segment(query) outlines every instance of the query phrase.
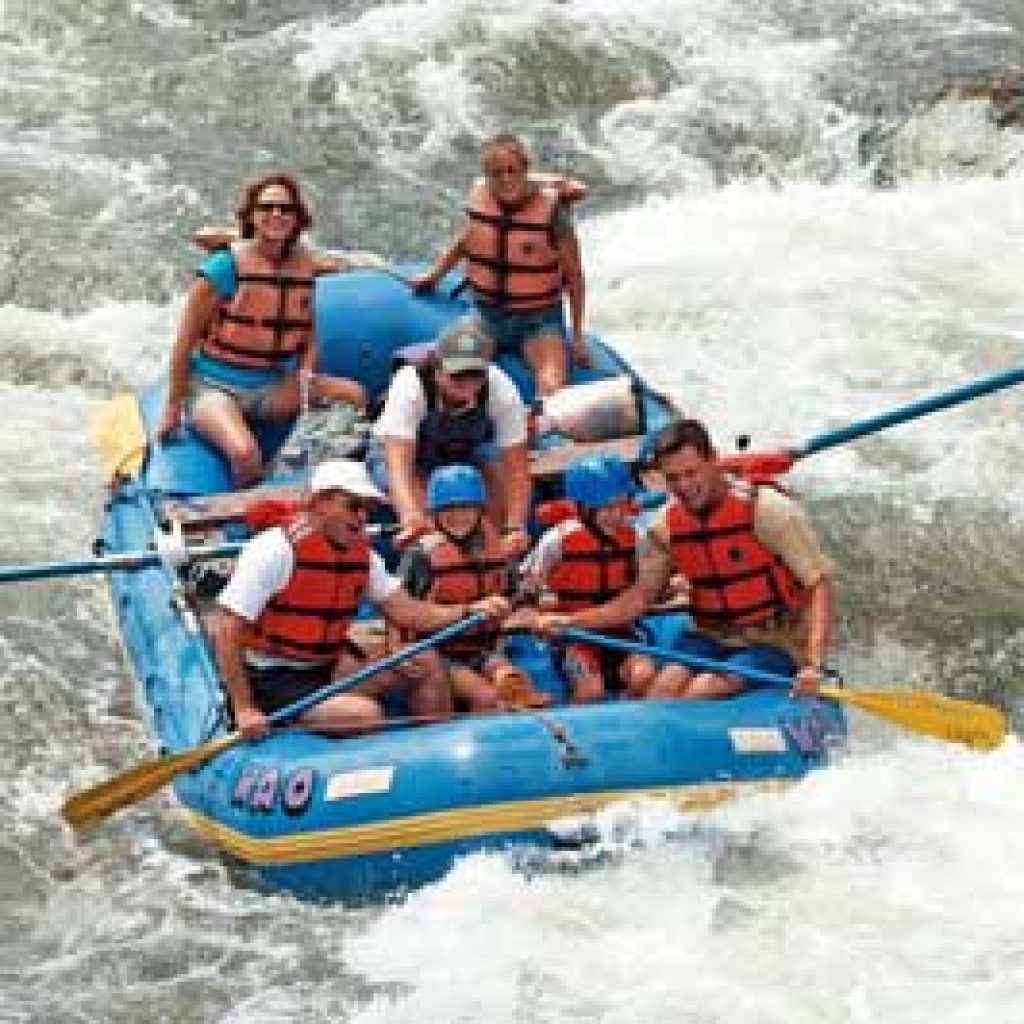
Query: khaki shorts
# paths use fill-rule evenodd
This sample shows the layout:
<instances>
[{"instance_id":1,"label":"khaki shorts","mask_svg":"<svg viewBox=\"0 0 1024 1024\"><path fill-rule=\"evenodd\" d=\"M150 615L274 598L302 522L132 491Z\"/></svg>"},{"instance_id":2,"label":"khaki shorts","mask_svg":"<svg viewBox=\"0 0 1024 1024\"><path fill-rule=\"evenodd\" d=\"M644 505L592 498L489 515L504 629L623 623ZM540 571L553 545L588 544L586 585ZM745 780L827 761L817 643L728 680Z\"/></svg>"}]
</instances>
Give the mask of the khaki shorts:
<instances>
[{"instance_id":1,"label":"khaki shorts","mask_svg":"<svg viewBox=\"0 0 1024 1024\"><path fill-rule=\"evenodd\" d=\"M280 385L280 381L254 388L247 388L221 383L214 383L192 373L187 387L183 403L183 413L189 419L193 419L197 405L206 395L217 394L225 395L233 400L247 420L254 421L265 419L269 416L273 394Z\"/></svg>"}]
</instances>

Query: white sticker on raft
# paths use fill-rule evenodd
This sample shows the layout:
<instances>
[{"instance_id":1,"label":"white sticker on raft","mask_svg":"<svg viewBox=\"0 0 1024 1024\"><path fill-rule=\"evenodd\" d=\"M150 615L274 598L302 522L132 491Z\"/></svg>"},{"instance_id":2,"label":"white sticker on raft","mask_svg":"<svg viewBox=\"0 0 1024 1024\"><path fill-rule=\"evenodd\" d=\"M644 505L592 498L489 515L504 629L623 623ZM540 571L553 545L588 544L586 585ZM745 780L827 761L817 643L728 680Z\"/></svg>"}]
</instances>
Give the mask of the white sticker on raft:
<instances>
[{"instance_id":1,"label":"white sticker on raft","mask_svg":"<svg viewBox=\"0 0 1024 1024\"><path fill-rule=\"evenodd\" d=\"M387 792L391 787L394 771L394 766L362 769L332 776L328 781L325 791L324 801L332 801L372 794Z\"/></svg>"},{"instance_id":2,"label":"white sticker on raft","mask_svg":"<svg viewBox=\"0 0 1024 1024\"><path fill-rule=\"evenodd\" d=\"M730 728L728 732L735 752L742 754L782 753L786 752L787 746L785 738L779 729L772 727L752 727L750 728Z\"/></svg>"}]
</instances>

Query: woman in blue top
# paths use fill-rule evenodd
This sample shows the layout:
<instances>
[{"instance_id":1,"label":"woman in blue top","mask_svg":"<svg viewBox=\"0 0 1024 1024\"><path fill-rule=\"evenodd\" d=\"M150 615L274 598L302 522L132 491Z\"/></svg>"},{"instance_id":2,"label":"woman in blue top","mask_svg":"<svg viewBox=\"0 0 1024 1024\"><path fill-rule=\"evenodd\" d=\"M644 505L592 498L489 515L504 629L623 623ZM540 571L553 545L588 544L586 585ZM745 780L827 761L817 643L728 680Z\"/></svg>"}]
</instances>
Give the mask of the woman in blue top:
<instances>
[{"instance_id":1,"label":"woman in blue top","mask_svg":"<svg viewBox=\"0 0 1024 1024\"><path fill-rule=\"evenodd\" d=\"M292 419L308 401L339 400L364 408L367 396L357 381L314 375L317 358L312 316L313 283L316 275L344 268L342 261L310 251L299 243L299 236L313 221L293 175L277 171L246 186L236 213L240 239L228 248L215 251L201 265L187 297L171 355L168 394L157 437L162 441L180 426L184 418L229 461L235 486L244 487L258 480L262 473L262 453L252 428L254 422Z\"/></svg>"}]
</instances>

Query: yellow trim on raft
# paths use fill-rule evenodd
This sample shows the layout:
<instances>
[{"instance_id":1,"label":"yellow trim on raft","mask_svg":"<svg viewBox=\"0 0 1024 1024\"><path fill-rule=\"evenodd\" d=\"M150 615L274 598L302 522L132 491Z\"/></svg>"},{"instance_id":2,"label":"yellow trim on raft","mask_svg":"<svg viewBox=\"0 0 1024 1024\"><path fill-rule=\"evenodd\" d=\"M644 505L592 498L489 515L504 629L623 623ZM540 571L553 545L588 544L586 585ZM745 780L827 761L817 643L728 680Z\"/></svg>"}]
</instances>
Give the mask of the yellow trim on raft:
<instances>
[{"instance_id":1,"label":"yellow trim on raft","mask_svg":"<svg viewBox=\"0 0 1024 1024\"><path fill-rule=\"evenodd\" d=\"M261 865L287 864L341 858L438 844L493 834L538 830L561 818L595 812L615 802L640 799L661 799L684 811L706 810L744 793L782 792L793 784L795 779L767 779L734 783L713 783L674 787L579 794L438 811L372 823L273 837L249 836L186 808L187 815L195 831L219 848L247 863Z\"/></svg>"}]
</instances>

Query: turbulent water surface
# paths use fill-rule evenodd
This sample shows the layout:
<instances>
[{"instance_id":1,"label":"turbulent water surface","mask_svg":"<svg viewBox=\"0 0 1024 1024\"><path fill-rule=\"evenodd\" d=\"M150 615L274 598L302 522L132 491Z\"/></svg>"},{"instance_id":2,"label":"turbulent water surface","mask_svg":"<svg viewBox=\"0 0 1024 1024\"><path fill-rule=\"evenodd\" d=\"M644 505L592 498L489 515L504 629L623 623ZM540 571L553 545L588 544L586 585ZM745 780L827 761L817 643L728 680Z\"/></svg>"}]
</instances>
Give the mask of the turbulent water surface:
<instances>
[{"instance_id":1,"label":"turbulent water surface","mask_svg":"<svg viewBox=\"0 0 1024 1024\"><path fill-rule=\"evenodd\" d=\"M590 283L589 325L618 345L651 380L710 421L724 445L746 432L758 446L789 442L1024 361L1024 87L1024 10L1016 0L429 0L411 1L2 0L0 15L0 389L6 424L0 435L0 562L79 557L87 551L104 498L86 427L90 413L119 386L142 384L161 370L195 256L185 239L199 224L229 221L239 181L256 169L287 164L300 173L316 206L318 242L424 259L453 229L480 138L499 128L524 132L542 165L577 171L592 187L578 217ZM748 800L693 822L651 805L608 813L606 863L598 870L557 864L528 879L496 857L471 857L441 883L383 908L316 907L254 891L184 832L170 803L153 801L76 842L55 814L67 792L135 762L148 748L109 623L102 581L88 577L0 590L0 1022L579 1022L1010 1024L1024 1017L1023 755L1016 739L988 757L928 743L859 719L848 757L787 796ZM1020 394L1010 391L805 461L791 481L809 501L843 581L838 665L857 683L913 685L992 700L1019 717L1024 646L1024 441Z\"/></svg>"}]
</instances>

